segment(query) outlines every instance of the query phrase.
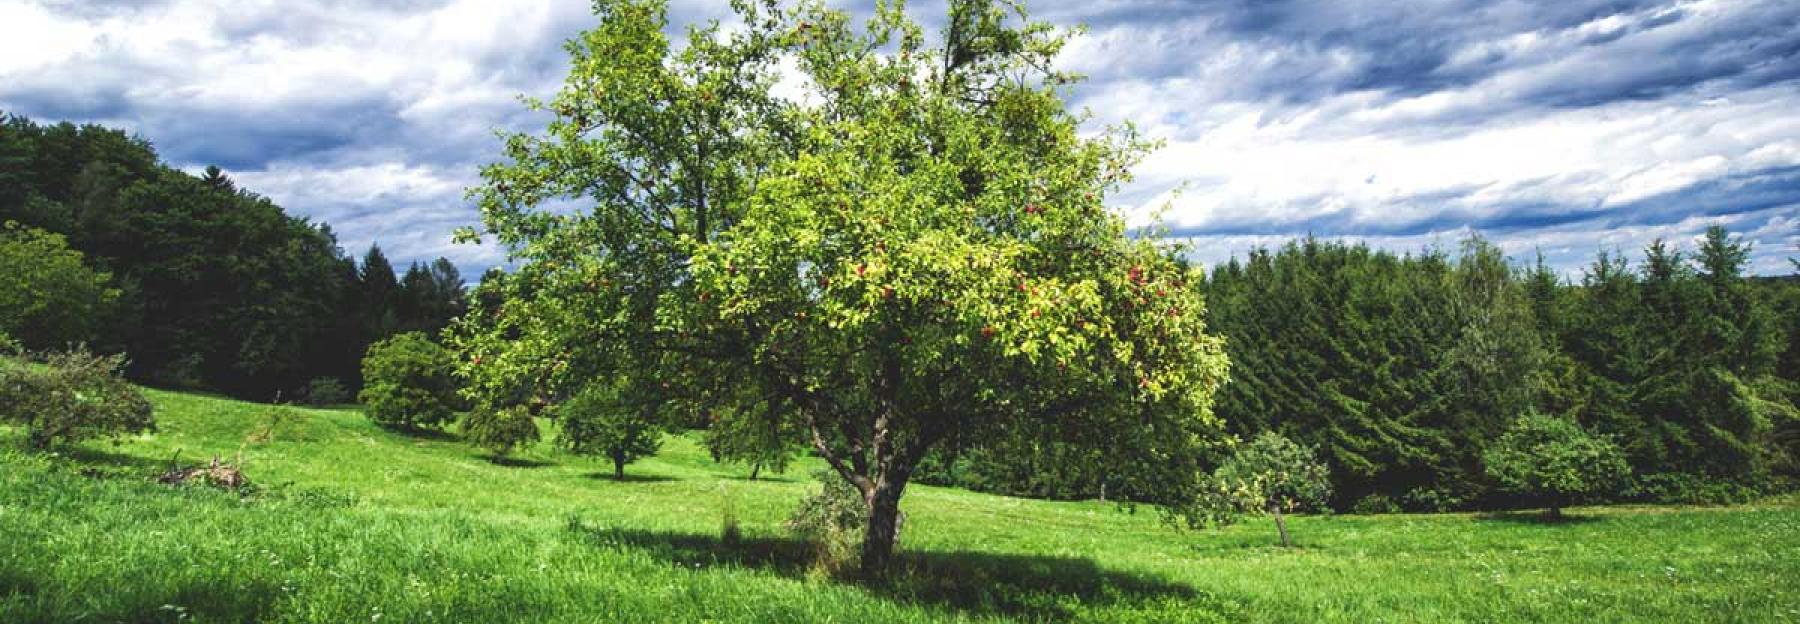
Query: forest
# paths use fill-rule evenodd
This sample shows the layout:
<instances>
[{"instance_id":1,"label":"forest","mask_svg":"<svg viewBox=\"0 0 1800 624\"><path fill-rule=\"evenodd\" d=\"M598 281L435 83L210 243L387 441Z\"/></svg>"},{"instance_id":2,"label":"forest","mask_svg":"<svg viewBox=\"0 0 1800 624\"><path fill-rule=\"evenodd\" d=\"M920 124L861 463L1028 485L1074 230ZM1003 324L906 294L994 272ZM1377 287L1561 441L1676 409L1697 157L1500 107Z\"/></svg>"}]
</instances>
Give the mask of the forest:
<instances>
[{"instance_id":1,"label":"forest","mask_svg":"<svg viewBox=\"0 0 1800 624\"><path fill-rule=\"evenodd\" d=\"M465 308L465 280L447 259L413 264L399 275L378 246L370 246L359 263L344 254L330 225L292 216L275 203L237 185L215 166L196 176L162 163L151 144L117 129L63 122L43 126L25 117L0 113L0 223L6 223L3 271L26 279L8 282L2 329L29 349L55 349L81 342L100 352L129 354L132 378L164 387L208 390L260 401L305 400L316 387L319 403L347 402L360 386L360 362L369 343L406 331L438 331Z\"/></svg>"}]
</instances>

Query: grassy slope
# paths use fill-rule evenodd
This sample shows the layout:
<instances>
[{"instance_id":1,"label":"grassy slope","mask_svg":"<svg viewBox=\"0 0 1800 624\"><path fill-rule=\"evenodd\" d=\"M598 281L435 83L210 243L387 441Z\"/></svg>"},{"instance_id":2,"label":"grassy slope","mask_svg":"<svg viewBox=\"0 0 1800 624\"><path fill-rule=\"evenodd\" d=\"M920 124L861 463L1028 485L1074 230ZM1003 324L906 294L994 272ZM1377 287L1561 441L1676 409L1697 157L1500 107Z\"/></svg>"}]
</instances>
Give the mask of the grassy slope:
<instances>
[{"instance_id":1,"label":"grassy slope","mask_svg":"<svg viewBox=\"0 0 1800 624\"><path fill-rule=\"evenodd\" d=\"M1271 548L1272 529L1261 521L1207 533L1179 533L1160 526L1151 513L1126 514L1107 504L1028 501L915 485L902 504L909 516L903 543L914 572L896 584L875 588L838 584L807 573L802 546L785 539L778 524L799 497L813 489L805 466L777 480L745 481L735 469L715 465L687 438L671 438L660 456L630 467L631 481L611 482L607 465L538 448L511 466L496 466L449 437L411 438L373 428L354 410L300 410L302 424L276 430L272 442L246 443L271 408L193 395L153 391L162 430L116 447L93 443L71 458L41 458L0 449L0 621L535 621L912 621L1004 618L1115 621L1792 621L1800 612L1800 506L1791 500L1729 509L1577 509L1586 521L1546 526L1522 518L1461 515L1298 518L1292 524L1301 549ZM178 448L187 461L241 449L248 473L269 492L250 500L203 489L173 489L147 482ZM719 541L722 509L730 501L747 535L737 546ZM0 434L0 442L15 448L16 434Z\"/></svg>"}]
</instances>

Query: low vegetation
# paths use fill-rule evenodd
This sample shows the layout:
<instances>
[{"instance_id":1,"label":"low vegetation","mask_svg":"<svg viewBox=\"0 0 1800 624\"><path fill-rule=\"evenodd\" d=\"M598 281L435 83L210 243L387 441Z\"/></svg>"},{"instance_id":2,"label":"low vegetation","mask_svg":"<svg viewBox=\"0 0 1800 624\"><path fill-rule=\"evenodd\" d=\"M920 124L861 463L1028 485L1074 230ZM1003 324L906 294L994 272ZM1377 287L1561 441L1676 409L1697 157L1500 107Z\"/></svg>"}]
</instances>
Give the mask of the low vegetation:
<instances>
[{"instance_id":1,"label":"low vegetation","mask_svg":"<svg viewBox=\"0 0 1800 624\"><path fill-rule=\"evenodd\" d=\"M19 452L24 431L0 426L0 621L470 622L475 621L932 621L1069 620L1101 622L1642 621L1791 622L1800 598L1800 499L1776 499L1745 506L1705 508L1637 507L1579 508L1563 523L1542 523L1534 513L1290 517L1296 547L1279 549L1261 522L1195 532L1169 529L1152 514L1130 513L1109 503L1034 501L917 485L909 492L897 574L883 584L842 581L816 573L814 546L785 526L800 500L820 492L820 483L799 477L745 480L742 469L715 463L692 436L666 437L662 453L634 464L632 480L613 481L608 461L564 454L551 444L520 452L512 465L493 464L460 440L414 437L376 426L354 409L302 409L271 442L245 446L244 439L264 426L266 406L151 389L159 423L155 435L69 446L58 456ZM174 455L203 462L243 447L238 466L253 485L239 491L155 484ZM720 521L729 506L740 536L727 540ZM821 461L803 457L795 474L821 470Z\"/></svg>"}]
</instances>

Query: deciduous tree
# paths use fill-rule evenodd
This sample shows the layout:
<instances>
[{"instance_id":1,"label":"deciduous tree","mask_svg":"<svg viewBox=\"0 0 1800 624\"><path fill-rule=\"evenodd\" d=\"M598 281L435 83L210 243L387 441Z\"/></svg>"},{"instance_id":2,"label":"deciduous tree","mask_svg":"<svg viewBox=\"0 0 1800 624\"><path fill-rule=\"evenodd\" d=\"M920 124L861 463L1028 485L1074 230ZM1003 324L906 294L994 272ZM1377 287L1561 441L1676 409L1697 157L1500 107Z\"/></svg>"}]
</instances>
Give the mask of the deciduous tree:
<instances>
[{"instance_id":1,"label":"deciduous tree","mask_svg":"<svg viewBox=\"0 0 1800 624\"><path fill-rule=\"evenodd\" d=\"M464 366L476 396L509 397L528 387L559 395L594 377L636 379L632 400L658 410L694 411L723 404L725 415L776 413L803 428L817 453L862 496L870 516L862 544L863 571L879 575L892 559L902 495L924 453L949 435L1004 436L1017 423L1034 422L1068 440L1109 444L1121 475L1157 484L1163 502L1175 502L1198 486L1200 451L1217 439L1210 398L1226 377L1222 341L1206 332L1199 273L1153 237L1133 237L1103 202L1150 145L1126 129L1089 136L1061 97L1073 77L1050 69L1066 35L998 1L954 0L941 35L932 39L897 7L882 5L865 24L810 2L792 11L739 1L741 29L700 28L678 50L666 42L661 2L599 1L602 24L572 42L572 71L562 93L540 106L556 116L545 135L510 137L506 162L489 167L478 190L486 230L522 262L517 274L499 282L507 300L489 322L464 324L457 340L471 356ZM785 59L794 68L798 94L777 95L775 66ZM555 209L552 199L585 199L580 212Z\"/></svg>"}]
</instances>

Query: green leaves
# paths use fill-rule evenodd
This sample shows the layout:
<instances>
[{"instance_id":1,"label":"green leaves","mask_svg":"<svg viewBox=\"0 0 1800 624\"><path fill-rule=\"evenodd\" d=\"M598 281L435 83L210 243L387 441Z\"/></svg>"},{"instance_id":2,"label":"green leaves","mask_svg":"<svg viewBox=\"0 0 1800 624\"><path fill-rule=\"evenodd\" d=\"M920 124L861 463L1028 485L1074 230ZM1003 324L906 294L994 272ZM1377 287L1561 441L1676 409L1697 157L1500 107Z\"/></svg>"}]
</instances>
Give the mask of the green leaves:
<instances>
[{"instance_id":1,"label":"green leaves","mask_svg":"<svg viewBox=\"0 0 1800 624\"><path fill-rule=\"evenodd\" d=\"M373 421L384 426L408 428L440 426L452 420L458 400L458 386L453 376L454 355L418 332L408 332L376 343L370 347L363 361L363 373L365 385L358 398L366 407L366 412Z\"/></svg>"},{"instance_id":2,"label":"green leaves","mask_svg":"<svg viewBox=\"0 0 1800 624\"><path fill-rule=\"evenodd\" d=\"M1570 419L1529 412L1520 416L1483 455L1486 472L1503 490L1523 495L1546 498L1557 504L1582 496L1615 492L1624 485L1631 472L1620 449L1608 438L1589 434Z\"/></svg>"}]
</instances>

